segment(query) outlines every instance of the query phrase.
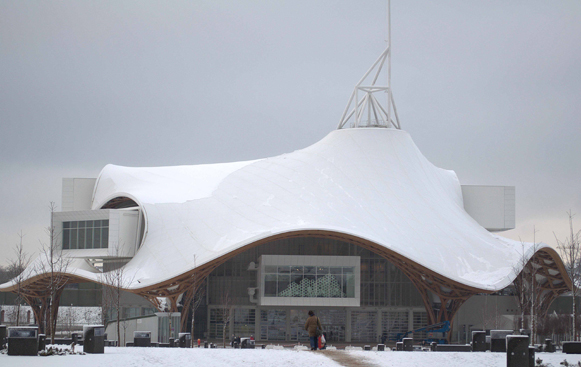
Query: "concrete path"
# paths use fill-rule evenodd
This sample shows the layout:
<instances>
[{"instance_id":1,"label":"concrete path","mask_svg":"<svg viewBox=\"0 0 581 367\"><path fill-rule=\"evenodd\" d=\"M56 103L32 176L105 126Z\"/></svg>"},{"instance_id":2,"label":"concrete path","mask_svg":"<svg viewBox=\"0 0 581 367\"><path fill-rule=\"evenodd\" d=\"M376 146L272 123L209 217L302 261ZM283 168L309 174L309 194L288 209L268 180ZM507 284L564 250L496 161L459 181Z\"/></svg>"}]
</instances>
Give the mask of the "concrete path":
<instances>
[{"instance_id":1,"label":"concrete path","mask_svg":"<svg viewBox=\"0 0 581 367\"><path fill-rule=\"evenodd\" d=\"M351 355L347 352L343 351L322 350L317 353L325 354L324 355L337 363L341 364L342 366L349 367L377 367L377 365L370 363L366 361L362 361L361 359Z\"/></svg>"}]
</instances>

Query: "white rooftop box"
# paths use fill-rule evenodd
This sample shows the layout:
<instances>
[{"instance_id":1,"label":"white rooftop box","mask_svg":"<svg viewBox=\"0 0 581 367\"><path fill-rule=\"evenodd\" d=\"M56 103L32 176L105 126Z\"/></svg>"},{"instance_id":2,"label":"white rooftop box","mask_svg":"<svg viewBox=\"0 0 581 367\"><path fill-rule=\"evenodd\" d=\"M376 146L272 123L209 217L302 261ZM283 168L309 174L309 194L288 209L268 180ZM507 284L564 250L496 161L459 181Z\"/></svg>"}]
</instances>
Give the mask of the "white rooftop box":
<instances>
[{"instance_id":1,"label":"white rooftop box","mask_svg":"<svg viewBox=\"0 0 581 367\"><path fill-rule=\"evenodd\" d=\"M482 226L491 232L495 232L509 230L515 228L515 186L492 186L470 185L462 185L462 189L464 208L468 214L478 222Z\"/></svg>"}]
</instances>

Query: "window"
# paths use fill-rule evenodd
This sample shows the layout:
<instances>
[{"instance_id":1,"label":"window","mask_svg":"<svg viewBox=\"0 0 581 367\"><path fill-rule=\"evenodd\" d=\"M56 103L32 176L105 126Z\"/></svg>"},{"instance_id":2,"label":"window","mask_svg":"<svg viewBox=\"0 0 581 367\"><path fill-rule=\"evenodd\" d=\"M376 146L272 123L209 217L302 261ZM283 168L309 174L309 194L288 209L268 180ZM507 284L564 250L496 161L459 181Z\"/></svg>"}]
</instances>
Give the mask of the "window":
<instances>
[{"instance_id":1,"label":"window","mask_svg":"<svg viewBox=\"0 0 581 367\"><path fill-rule=\"evenodd\" d=\"M263 255L259 257L260 265L260 277L259 281L260 293L260 305L270 305L275 306L279 305L307 306L328 305L327 299L332 298L335 306L359 306L360 300L360 258L356 256L322 256L286 255Z\"/></svg>"},{"instance_id":2,"label":"window","mask_svg":"<svg viewBox=\"0 0 581 367\"><path fill-rule=\"evenodd\" d=\"M304 266L294 265L292 266L265 266L264 285L264 296L269 297L310 297L333 298L355 298L355 288L354 267L344 267Z\"/></svg>"},{"instance_id":3,"label":"window","mask_svg":"<svg viewBox=\"0 0 581 367\"><path fill-rule=\"evenodd\" d=\"M108 248L108 240L109 220L90 220L88 221L63 222L62 243L63 250L76 249L93 249Z\"/></svg>"}]
</instances>

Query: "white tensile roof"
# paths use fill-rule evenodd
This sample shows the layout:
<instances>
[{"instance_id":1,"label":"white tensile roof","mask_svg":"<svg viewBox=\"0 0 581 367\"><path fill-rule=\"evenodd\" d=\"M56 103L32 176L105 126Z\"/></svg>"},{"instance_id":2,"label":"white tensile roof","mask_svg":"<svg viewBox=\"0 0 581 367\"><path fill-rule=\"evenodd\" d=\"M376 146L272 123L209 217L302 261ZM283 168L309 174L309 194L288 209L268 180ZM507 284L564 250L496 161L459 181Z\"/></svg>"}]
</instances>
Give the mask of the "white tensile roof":
<instances>
[{"instance_id":1,"label":"white tensile roof","mask_svg":"<svg viewBox=\"0 0 581 367\"><path fill-rule=\"evenodd\" d=\"M523 257L521 244L493 235L483 228L464 211L460 185L454 172L435 167L420 152L406 131L388 128L359 128L334 131L310 147L280 156L247 162L173 167L135 168L108 165L102 170L95 188L93 209L98 209L115 197L128 196L139 204L146 220L146 235L136 255L125 267L133 282L129 288L137 289L163 282L193 269L195 254L197 267L244 246L275 235L304 230L325 230L351 235L376 243L402 255L437 273L463 284L485 290L499 290L509 285L516 275L515 270ZM525 244L525 256L527 260L532 254L531 244ZM547 245L537 245L537 250Z\"/></svg>"},{"instance_id":2,"label":"white tensile roof","mask_svg":"<svg viewBox=\"0 0 581 367\"><path fill-rule=\"evenodd\" d=\"M288 154L254 161L188 166L138 168L107 165L100 174L95 188L92 209L99 209L113 198L129 197L139 204L143 211L146 226L144 238L138 251L125 267L126 278L133 280L127 289L138 289L156 285L192 270L202 265L247 245L276 235L307 230L329 231L364 239L397 253L453 281L483 290L496 291L510 285L522 267L523 259L529 260L535 249L532 244L523 244L491 234L464 211L460 185L455 172L434 167L420 152L407 132L390 128L355 128L334 131L312 146ZM77 266L78 260L67 269L73 275L99 282L101 274L87 266ZM549 246L536 244L536 251ZM6 283L0 289L9 288L12 284Z\"/></svg>"}]
</instances>

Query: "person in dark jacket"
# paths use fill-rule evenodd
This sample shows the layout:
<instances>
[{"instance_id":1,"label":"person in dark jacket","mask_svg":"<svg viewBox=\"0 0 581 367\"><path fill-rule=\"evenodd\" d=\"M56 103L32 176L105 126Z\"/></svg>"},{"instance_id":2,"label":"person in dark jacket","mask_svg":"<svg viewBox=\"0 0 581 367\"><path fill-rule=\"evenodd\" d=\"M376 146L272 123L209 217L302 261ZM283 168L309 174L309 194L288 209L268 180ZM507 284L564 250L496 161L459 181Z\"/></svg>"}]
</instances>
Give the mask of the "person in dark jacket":
<instances>
[{"instance_id":1,"label":"person in dark jacket","mask_svg":"<svg viewBox=\"0 0 581 367\"><path fill-rule=\"evenodd\" d=\"M317 350L317 346L318 342L317 340L318 336L317 334L317 330L323 330L319 319L311 309L308 313L309 316L305 324L305 328L308 332L311 346L311 350Z\"/></svg>"}]
</instances>

